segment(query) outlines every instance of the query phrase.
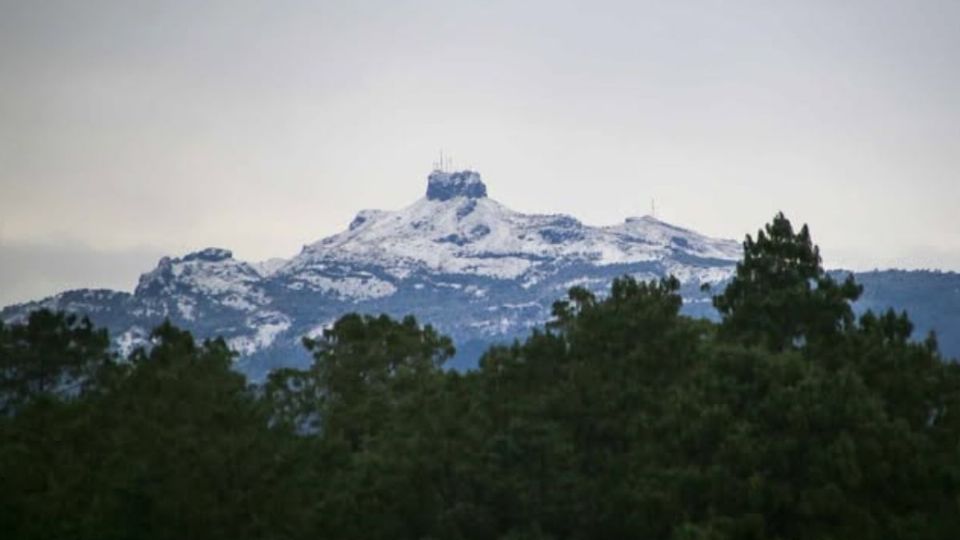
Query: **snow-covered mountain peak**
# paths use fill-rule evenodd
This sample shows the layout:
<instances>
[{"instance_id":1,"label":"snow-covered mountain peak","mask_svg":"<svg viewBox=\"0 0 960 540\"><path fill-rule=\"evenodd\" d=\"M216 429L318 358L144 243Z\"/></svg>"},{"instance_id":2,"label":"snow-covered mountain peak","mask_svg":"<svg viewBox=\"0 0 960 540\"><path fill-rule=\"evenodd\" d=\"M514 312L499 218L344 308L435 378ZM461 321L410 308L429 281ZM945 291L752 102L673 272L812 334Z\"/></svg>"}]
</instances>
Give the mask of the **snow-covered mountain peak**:
<instances>
[{"instance_id":1,"label":"snow-covered mountain peak","mask_svg":"<svg viewBox=\"0 0 960 540\"><path fill-rule=\"evenodd\" d=\"M621 225L606 227L587 226L572 216L557 214L526 214L514 211L487 196L479 174L473 171L451 173L435 170L429 176L427 196L398 211L365 210L359 213L347 230L309 245L276 274L304 282L296 287L331 289L330 280L342 278L346 263L356 268L374 269L382 278L401 279L420 271L479 276L500 279L539 279L545 273L553 274L566 264L585 264L599 266L662 262L666 263L678 257L691 256L733 262L739 257L739 245L734 242L713 239L659 221L651 217L631 218ZM387 294L393 288L383 286L377 292Z\"/></svg>"},{"instance_id":2,"label":"snow-covered mountain peak","mask_svg":"<svg viewBox=\"0 0 960 540\"><path fill-rule=\"evenodd\" d=\"M733 240L710 238L694 231L669 224L649 215L638 217L628 217L622 224L606 228L620 237L634 241L646 242L666 247L672 250L702 257L730 261L738 260L741 256L741 244Z\"/></svg>"},{"instance_id":3,"label":"snow-covered mountain peak","mask_svg":"<svg viewBox=\"0 0 960 540\"><path fill-rule=\"evenodd\" d=\"M205 249L190 253L184 256L182 260L185 261L195 261L218 262L233 258L233 254L232 251L221 248L211 247Z\"/></svg>"},{"instance_id":4,"label":"snow-covered mountain peak","mask_svg":"<svg viewBox=\"0 0 960 540\"><path fill-rule=\"evenodd\" d=\"M211 295L237 294L244 295L248 294L251 286L261 279L260 273L249 263L235 260L229 250L218 248L209 248L190 253L180 258L163 257L154 270L141 275L135 294L140 295L154 295L163 293L184 292Z\"/></svg>"},{"instance_id":5,"label":"snow-covered mountain peak","mask_svg":"<svg viewBox=\"0 0 960 540\"><path fill-rule=\"evenodd\" d=\"M432 200L444 201L459 197L463 197L472 199L483 198L487 196L487 190L478 172L467 170L455 172L448 172L437 169L432 172L428 178L427 199Z\"/></svg>"}]
</instances>

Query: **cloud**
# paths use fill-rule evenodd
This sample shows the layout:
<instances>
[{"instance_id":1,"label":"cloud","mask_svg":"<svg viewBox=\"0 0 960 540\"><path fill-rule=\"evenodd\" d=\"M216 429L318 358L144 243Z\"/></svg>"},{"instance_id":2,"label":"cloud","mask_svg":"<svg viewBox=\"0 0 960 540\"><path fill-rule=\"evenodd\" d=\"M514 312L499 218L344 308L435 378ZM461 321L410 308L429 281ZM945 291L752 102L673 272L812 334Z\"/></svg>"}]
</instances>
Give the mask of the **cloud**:
<instances>
[{"instance_id":1,"label":"cloud","mask_svg":"<svg viewBox=\"0 0 960 540\"><path fill-rule=\"evenodd\" d=\"M79 288L107 288L132 291L140 274L152 268L161 256L161 252L157 249L142 247L120 250L101 250L73 242L43 244L17 243L5 243L0 246L0 306L43 298L62 291Z\"/></svg>"},{"instance_id":2,"label":"cloud","mask_svg":"<svg viewBox=\"0 0 960 540\"><path fill-rule=\"evenodd\" d=\"M959 1L931 0L920 7L903 2L706 2L694 9L681 3L606 2L602 9L586 9L578 2L455 2L437 0L348 2L190 2L54 1L0 3L0 225L0 289L0 304L83 285L130 287L161 253L178 254L210 246L225 246L245 261L291 256L304 244L342 230L359 208L401 208L423 194L426 174L440 147L483 174L494 198L519 211L572 214L587 223L603 225L646 212L653 198L664 220L713 236L741 239L782 209L796 222L808 222L830 263L868 268L895 265L960 269L954 210L960 197L960 64Z\"/></svg>"}]
</instances>

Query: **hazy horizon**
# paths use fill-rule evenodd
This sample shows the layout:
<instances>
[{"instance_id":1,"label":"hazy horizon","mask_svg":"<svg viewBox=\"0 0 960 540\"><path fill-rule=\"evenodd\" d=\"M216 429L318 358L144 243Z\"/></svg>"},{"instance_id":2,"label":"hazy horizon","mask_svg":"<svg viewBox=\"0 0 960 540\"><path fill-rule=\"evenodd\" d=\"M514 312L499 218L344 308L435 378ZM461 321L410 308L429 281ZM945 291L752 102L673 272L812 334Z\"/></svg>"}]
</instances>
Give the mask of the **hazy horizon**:
<instances>
[{"instance_id":1,"label":"hazy horizon","mask_svg":"<svg viewBox=\"0 0 960 540\"><path fill-rule=\"evenodd\" d=\"M568 214L594 226L648 213L653 199L660 219L714 237L743 239L782 209L795 223L808 223L828 267L960 269L960 228L953 213L960 198L960 4L953 2L739 3L534 2L369 2L362 5L306 2L24 2L0 1L0 306L81 286L128 289L164 255L178 256L209 246L227 247L240 259L252 261L296 255L302 245L341 231L361 208L399 209L423 195L427 176L440 148L483 175L491 197L520 212Z\"/></svg>"}]
</instances>

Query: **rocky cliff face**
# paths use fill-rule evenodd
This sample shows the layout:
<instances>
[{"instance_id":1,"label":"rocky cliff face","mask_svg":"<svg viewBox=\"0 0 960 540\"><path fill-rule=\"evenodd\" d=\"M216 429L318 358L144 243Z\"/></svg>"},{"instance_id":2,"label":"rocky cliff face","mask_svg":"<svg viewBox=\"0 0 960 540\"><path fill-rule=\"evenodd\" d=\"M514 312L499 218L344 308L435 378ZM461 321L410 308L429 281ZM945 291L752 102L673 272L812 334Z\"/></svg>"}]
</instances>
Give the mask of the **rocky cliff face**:
<instances>
[{"instance_id":1,"label":"rocky cliff face","mask_svg":"<svg viewBox=\"0 0 960 540\"><path fill-rule=\"evenodd\" d=\"M479 173L468 170L450 173L435 169L428 177L428 186L426 196L428 200L444 201L460 197L475 199L487 197L486 186L481 180Z\"/></svg>"}]
</instances>

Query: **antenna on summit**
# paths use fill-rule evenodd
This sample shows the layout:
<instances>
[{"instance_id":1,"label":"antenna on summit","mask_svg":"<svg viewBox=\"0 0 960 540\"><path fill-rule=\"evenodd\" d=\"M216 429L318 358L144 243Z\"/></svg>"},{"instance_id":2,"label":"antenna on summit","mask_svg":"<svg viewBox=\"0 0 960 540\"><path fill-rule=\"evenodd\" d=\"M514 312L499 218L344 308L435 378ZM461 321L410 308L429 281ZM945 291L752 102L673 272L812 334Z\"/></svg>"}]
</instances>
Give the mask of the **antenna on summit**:
<instances>
[{"instance_id":1,"label":"antenna on summit","mask_svg":"<svg viewBox=\"0 0 960 540\"><path fill-rule=\"evenodd\" d=\"M442 148L440 151L440 160L438 165L437 163L437 168L442 172L447 172L448 168L453 168L453 159L449 156L444 156Z\"/></svg>"},{"instance_id":2,"label":"antenna on summit","mask_svg":"<svg viewBox=\"0 0 960 540\"><path fill-rule=\"evenodd\" d=\"M656 218L656 212L655 199L651 197L651 218L652 216L655 220Z\"/></svg>"}]
</instances>

